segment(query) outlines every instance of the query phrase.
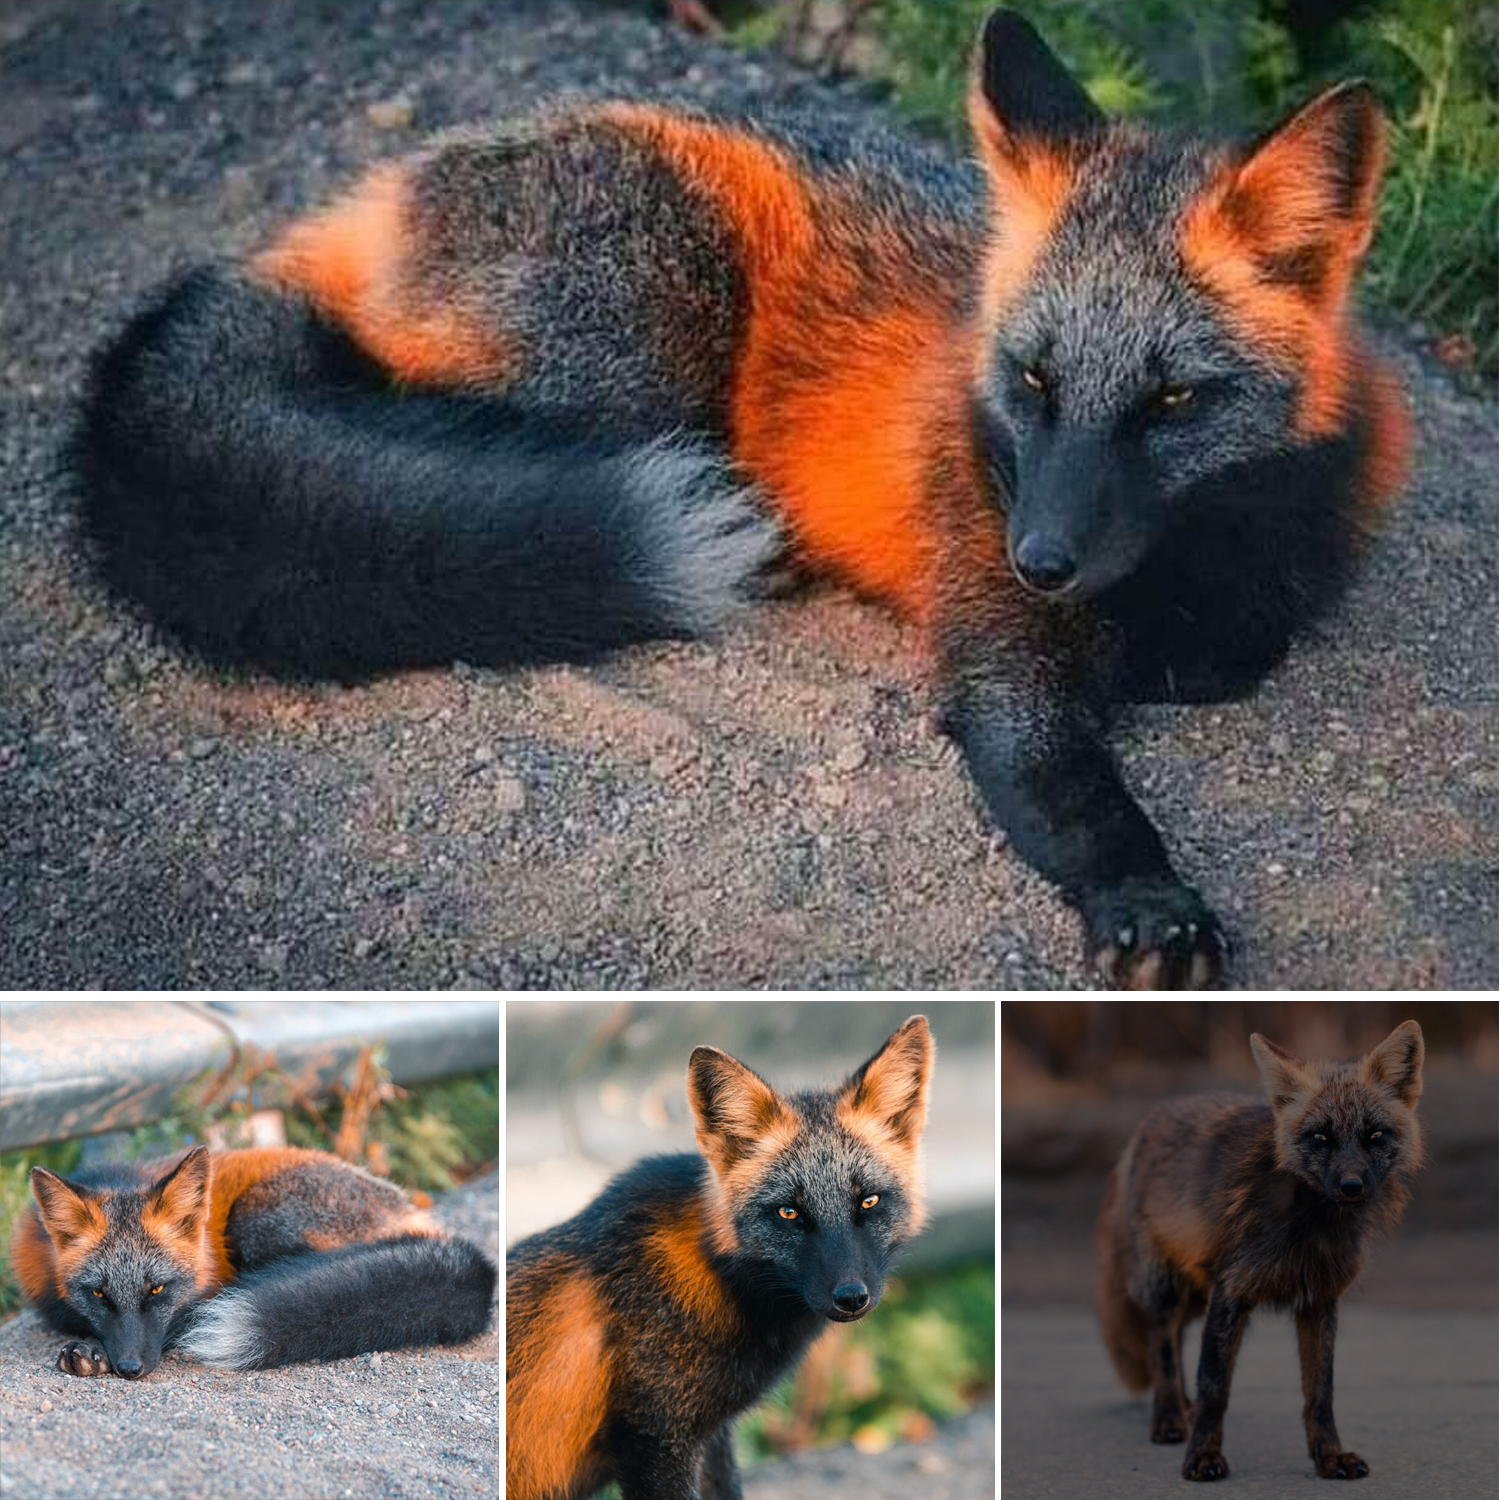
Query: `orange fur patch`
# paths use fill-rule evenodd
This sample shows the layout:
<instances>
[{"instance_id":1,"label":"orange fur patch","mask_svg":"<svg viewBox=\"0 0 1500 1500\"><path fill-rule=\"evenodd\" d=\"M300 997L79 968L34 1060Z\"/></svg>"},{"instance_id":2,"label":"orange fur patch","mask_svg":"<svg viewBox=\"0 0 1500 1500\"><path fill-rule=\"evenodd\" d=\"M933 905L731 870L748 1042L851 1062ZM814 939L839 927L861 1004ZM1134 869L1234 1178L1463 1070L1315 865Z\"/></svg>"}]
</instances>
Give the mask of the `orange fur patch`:
<instances>
[{"instance_id":1,"label":"orange fur patch","mask_svg":"<svg viewBox=\"0 0 1500 1500\"><path fill-rule=\"evenodd\" d=\"M889 306L851 316L835 310L856 305L860 286L868 287L869 209L833 183L820 184L776 145L720 124L684 118L650 105L611 104L598 115L643 142L718 208L738 237L750 307L731 397L731 450L737 462L768 489L809 561L830 569L856 588L920 620L931 613L936 542L922 504L928 447L921 427L932 411L941 358L953 338L944 311L891 276ZM819 370L815 378L788 380L788 360L797 358Z\"/></svg>"},{"instance_id":2,"label":"orange fur patch","mask_svg":"<svg viewBox=\"0 0 1500 1500\"><path fill-rule=\"evenodd\" d=\"M411 233L408 221L409 165L390 162L373 170L357 187L329 207L292 224L251 263L254 274L275 285L304 294L398 380L431 384L486 384L500 379L506 364L504 343L494 331L482 328L450 304L439 305L423 295L411 277Z\"/></svg>"},{"instance_id":3,"label":"orange fur patch","mask_svg":"<svg viewBox=\"0 0 1500 1500\"><path fill-rule=\"evenodd\" d=\"M927 1219L923 1199L923 1178L918 1146L926 1118L934 1049L925 1017L914 1017L905 1022L864 1069L862 1077L845 1088L834 1111L838 1122L902 1174L908 1183L913 1207L912 1230L920 1229Z\"/></svg>"},{"instance_id":4,"label":"orange fur patch","mask_svg":"<svg viewBox=\"0 0 1500 1500\"><path fill-rule=\"evenodd\" d=\"M571 1493L605 1413L609 1378L600 1298L583 1272L561 1256L513 1271L507 1278L506 1486L511 1500L552 1500Z\"/></svg>"},{"instance_id":5,"label":"orange fur patch","mask_svg":"<svg viewBox=\"0 0 1500 1500\"><path fill-rule=\"evenodd\" d=\"M42 1295L48 1288L65 1297L67 1282L107 1233L107 1221L99 1201L87 1192L76 1192L53 1173L32 1177L33 1196L37 1204L37 1215L28 1210L23 1214L12 1241L12 1253L18 1279L29 1296Z\"/></svg>"},{"instance_id":6,"label":"orange fur patch","mask_svg":"<svg viewBox=\"0 0 1500 1500\"><path fill-rule=\"evenodd\" d=\"M996 329L1019 289L1024 286L1076 186L1076 166L1063 155L1037 141L1016 139L1002 128L976 79L970 86L968 104L970 124L991 190L994 210L982 270L980 324L984 329ZM977 356L985 357L982 343Z\"/></svg>"},{"instance_id":7,"label":"orange fur patch","mask_svg":"<svg viewBox=\"0 0 1500 1500\"><path fill-rule=\"evenodd\" d=\"M646 1238L646 1252L656 1263L656 1271L669 1293L708 1333L723 1336L731 1330L736 1315L719 1278L707 1261L703 1247L704 1231L712 1216L701 1203L684 1205L681 1217L662 1225Z\"/></svg>"},{"instance_id":8,"label":"orange fur patch","mask_svg":"<svg viewBox=\"0 0 1500 1500\"><path fill-rule=\"evenodd\" d=\"M1383 123L1372 103L1357 117L1363 133L1358 177L1346 204L1343 157L1350 109L1360 104L1336 88L1307 106L1242 161L1227 155L1208 187L1189 208L1180 227L1180 249L1190 273L1219 301L1241 334L1274 361L1300 376L1303 388L1295 426L1304 437L1328 436L1348 420L1351 387L1360 374L1361 351L1348 314L1351 284L1372 235L1385 153ZM1268 265L1301 260L1305 273L1301 281L1269 275Z\"/></svg>"}]
</instances>

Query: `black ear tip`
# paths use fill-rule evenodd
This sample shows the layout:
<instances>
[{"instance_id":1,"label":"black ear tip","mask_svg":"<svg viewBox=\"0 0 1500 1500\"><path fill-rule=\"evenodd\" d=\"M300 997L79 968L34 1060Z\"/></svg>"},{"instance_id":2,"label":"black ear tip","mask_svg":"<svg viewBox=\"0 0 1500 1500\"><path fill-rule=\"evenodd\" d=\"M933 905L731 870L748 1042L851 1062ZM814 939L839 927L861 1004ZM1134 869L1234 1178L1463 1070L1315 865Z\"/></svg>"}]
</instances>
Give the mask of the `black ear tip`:
<instances>
[{"instance_id":1,"label":"black ear tip","mask_svg":"<svg viewBox=\"0 0 1500 1500\"><path fill-rule=\"evenodd\" d=\"M1036 28L1021 13L1005 8L997 8L990 13L982 25L980 37L980 51L987 67L1002 62L1023 50L1045 49L1045 44Z\"/></svg>"}]
</instances>

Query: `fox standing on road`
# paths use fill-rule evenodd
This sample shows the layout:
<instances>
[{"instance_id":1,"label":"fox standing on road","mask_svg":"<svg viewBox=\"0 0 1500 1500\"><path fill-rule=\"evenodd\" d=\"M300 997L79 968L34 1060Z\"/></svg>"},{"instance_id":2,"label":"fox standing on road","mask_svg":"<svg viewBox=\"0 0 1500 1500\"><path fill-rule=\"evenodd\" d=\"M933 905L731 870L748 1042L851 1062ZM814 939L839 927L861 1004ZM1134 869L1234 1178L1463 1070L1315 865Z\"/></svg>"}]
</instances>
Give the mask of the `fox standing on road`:
<instances>
[{"instance_id":1,"label":"fox standing on road","mask_svg":"<svg viewBox=\"0 0 1500 1500\"><path fill-rule=\"evenodd\" d=\"M1421 1130L1415 1112L1422 1090L1423 1036L1416 1021L1405 1021L1365 1057L1340 1063L1306 1063L1256 1033L1249 1039L1270 1103L1206 1094L1159 1105L1139 1126L1110 1177L1098 1225L1098 1303L1106 1344L1121 1379L1131 1391L1153 1390L1151 1440L1160 1443L1189 1442L1181 1473L1189 1480L1217 1480L1230 1472L1221 1449L1223 1422L1236 1355L1251 1309L1262 1304L1293 1310L1297 1324L1307 1442L1317 1473L1324 1478L1360 1478L1370 1470L1359 1454L1344 1450L1332 1417L1333 1357L1338 1299L1359 1274L1369 1235L1395 1227L1408 1203L1410 1180L1422 1164ZM1207 1308L1195 1400L1190 1408L1183 1391L1180 1344L1183 1325Z\"/></svg>"},{"instance_id":2,"label":"fox standing on road","mask_svg":"<svg viewBox=\"0 0 1500 1500\"><path fill-rule=\"evenodd\" d=\"M1214 701L1250 692L1339 597L1406 472L1407 416L1397 382L1357 330L1350 291L1374 227L1384 154L1383 115L1367 86L1333 87L1249 145L1166 135L1104 116L1023 18L998 10L983 27L968 100L980 169L944 162L898 135L774 110L750 117L642 101L571 103L481 130L450 132L291 226L245 268L200 268L168 286L95 361L72 459L103 576L208 659L231 666L350 680L417 665L578 660L646 639L706 632L757 591L783 552L918 621L931 641L945 726L1015 851L1055 883L1082 916L1090 960L1107 981L1135 988L1200 986L1218 979L1227 945L1215 914L1175 871L1159 834L1124 786L1103 736L1121 703Z\"/></svg>"},{"instance_id":3,"label":"fox standing on road","mask_svg":"<svg viewBox=\"0 0 1500 1500\"><path fill-rule=\"evenodd\" d=\"M30 1173L35 1204L17 1220L11 1260L22 1290L52 1327L72 1337L58 1355L58 1368L71 1375L137 1378L155 1370L165 1349L176 1346L210 1364L245 1369L466 1340L490 1326L498 1270L477 1246L444 1233L396 1187L328 1153L289 1147L211 1152L199 1145L177 1160L100 1165L63 1178L39 1166Z\"/></svg>"},{"instance_id":4,"label":"fox standing on road","mask_svg":"<svg viewBox=\"0 0 1500 1500\"><path fill-rule=\"evenodd\" d=\"M621 1174L580 1214L515 1246L507 1265L507 1493L511 1500L586 1500L613 1478L625 1500L737 1500L741 1492L732 1446L732 1419L759 1400L829 1322L855 1322L877 1306L893 1252L924 1223L918 1144L925 1121L934 1050L925 1017L915 1015L840 1087L784 1096L724 1051L701 1045L690 1055L688 1093L701 1153L650 1158Z\"/></svg>"}]
</instances>

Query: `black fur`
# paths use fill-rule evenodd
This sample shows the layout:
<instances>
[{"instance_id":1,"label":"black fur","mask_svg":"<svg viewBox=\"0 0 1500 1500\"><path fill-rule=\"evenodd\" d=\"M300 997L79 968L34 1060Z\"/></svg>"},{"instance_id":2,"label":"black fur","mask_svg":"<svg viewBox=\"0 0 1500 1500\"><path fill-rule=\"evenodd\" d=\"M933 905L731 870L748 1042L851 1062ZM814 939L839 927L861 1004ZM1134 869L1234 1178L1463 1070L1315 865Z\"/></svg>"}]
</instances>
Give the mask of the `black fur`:
<instances>
[{"instance_id":1,"label":"black fur","mask_svg":"<svg viewBox=\"0 0 1500 1500\"><path fill-rule=\"evenodd\" d=\"M573 417L543 423L474 394L397 390L347 337L303 302L260 289L213 267L174 280L101 354L92 369L71 456L82 489L82 521L107 580L211 662L287 675L358 679L379 671L464 660L497 665L584 659L632 642L710 627L770 551L764 523L717 457L690 442L626 446Z\"/></svg>"},{"instance_id":2,"label":"black fur","mask_svg":"<svg viewBox=\"0 0 1500 1500\"><path fill-rule=\"evenodd\" d=\"M465 1240L409 1235L323 1252L307 1252L276 1261L242 1276L232 1287L204 1305L182 1344L188 1351L210 1362L236 1368L265 1368L309 1360L341 1358L373 1351L463 1342L490 1327L498 1270L482 1251Z\"/></svg>"}]
</instances>

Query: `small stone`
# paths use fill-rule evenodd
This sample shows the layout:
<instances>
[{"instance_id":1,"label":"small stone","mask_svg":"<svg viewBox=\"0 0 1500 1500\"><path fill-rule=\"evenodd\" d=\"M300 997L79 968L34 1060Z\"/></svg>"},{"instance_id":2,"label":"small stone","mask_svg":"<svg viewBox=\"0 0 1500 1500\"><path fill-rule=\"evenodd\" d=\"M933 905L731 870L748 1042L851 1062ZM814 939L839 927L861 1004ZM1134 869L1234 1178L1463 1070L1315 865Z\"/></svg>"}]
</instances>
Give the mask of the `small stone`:
<instances>
[{"instance_id":1,"label":"small stone","mask_svg":"<svg viewBox=\"0 0 1500 1500\"><path fill-rule=\"evenodd\" d=\"M838 782L828 781L815 782L813 789L815 798L824 805L833 808L838 808L846 805L848 794L846 788Z\"/></svg>"},{"instance_id":2,"label":"small stone","mask_svg":"<svg viewBox=\"0 0 1500 1500\"><path fill-rule=\"evenodd\" d=\"M492 800L496 810L505 813L518 813L525 809L527 798L526 785L517 777L510 775L502 775L496 778L492 793Z\"/></svg>"},{"instance_id":3,"label":"small stone","mask_svg":"<svg viewBox=\"0 0 1500 1500\"><path fill-rule=\"evenodd\" d=\"M832 763L836 770L845 773L853 772L866 764L868 757L867 747L861 742L854 739L841 745L834 754Z\"/></svg>"},{"instance_id":4,"label":"small stone","mask_svg":"<svg viewBox=\"0 0 1500 1500\"><path fill-rule=\"evenodd\" d=\"M412 100L404 95L397 95L385 100L373 102L366 107L366 115L370 124L381 130L404 130L412 125L415 115L415 106Z\"/></svg>"},{"instance_id":5,"label":"small stone","mask_svg":"<svg viewBox=\"0 0 1500 1500\"><path fill-rule=\"evenodd\" d=\"M199 737L190 741L186 747L186 751L189 758L195 760L204 760L215 754L218 747L216 740L205 737Z\"/></svg>"}]
</instances>

